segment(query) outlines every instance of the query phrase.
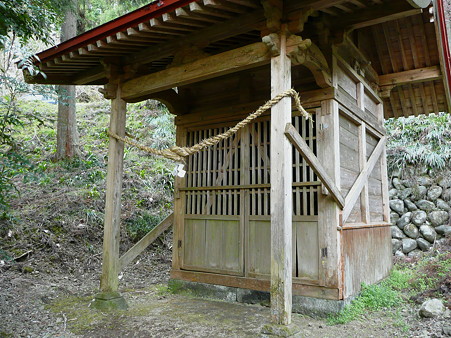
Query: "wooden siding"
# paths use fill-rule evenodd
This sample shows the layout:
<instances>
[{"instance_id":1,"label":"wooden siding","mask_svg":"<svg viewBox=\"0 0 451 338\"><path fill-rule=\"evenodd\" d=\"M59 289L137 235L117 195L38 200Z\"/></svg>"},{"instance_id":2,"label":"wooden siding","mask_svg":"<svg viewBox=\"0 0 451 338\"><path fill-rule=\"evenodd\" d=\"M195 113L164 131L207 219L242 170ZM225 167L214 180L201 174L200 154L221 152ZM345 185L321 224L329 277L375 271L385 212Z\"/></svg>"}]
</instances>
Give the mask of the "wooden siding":
<instances>
[{"instance_id":1,"label":"wooden siding","mask_svg":"<svg viewBox=\"0 0 451 338\"><path fill-rule=\"evenodd\" d=\"M344 298L348 297L352 295L356 295L361 289L361 283L372 284L382 279L388 275L392 266L391 234L389 225L381 227L361 228L343 230L343 235L344 283Z\"/></svg>"}]
</instances>

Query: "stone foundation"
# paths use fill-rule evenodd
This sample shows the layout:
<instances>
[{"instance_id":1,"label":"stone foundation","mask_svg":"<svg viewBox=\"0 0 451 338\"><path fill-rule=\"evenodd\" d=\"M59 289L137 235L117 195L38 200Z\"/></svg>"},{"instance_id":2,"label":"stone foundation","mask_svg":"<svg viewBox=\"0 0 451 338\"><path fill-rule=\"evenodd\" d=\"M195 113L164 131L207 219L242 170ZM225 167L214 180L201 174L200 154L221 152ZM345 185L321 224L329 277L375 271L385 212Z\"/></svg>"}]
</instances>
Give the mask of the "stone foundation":
<instances>
[{"instance_id":1,"label":"stone foundation","mask_svg":"<svg viewBox=\"0 0 451 338\"><path fill-rule=\"evenodd\" d=\"M246 289L225 286L171 279L168 285L171 292L175 293L191 295L197 297L220 300L231 302L239 302L249 304L259 304L265 306L270 306L270 296L269 292L258 291ZM292 306L293 313L300 313L315 317L324 317L331 314L336 314L342 310L344 306L350 303L352 298L345 300L331 300L308 297L303 296L293 295Z\"/></svg>"}]
</instances>

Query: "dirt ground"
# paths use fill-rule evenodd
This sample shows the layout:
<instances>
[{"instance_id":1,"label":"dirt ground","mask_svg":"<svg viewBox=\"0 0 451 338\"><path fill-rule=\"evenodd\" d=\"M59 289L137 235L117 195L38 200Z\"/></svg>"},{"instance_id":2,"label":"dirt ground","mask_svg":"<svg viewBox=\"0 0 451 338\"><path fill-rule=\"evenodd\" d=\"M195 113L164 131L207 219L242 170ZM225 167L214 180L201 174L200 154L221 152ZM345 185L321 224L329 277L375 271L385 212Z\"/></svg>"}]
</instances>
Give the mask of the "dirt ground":
<instances>
[{"instance_id":1,"label":"dirt ground","mask_svg":"<svg viewBox=\"0 0 451 338\"><path fill-rule=\"evenodd\" d=\"M170 258L170 250L154 250L147 252L138 262L128 267L121 276L121 292L129 306L129 310L103 313L90 306L98 287L100 264L96 259L88 272L78 273L49 273L36 269L31 272L26 272L25 263L0 267L0 337L256 337L261 336L261 328L269 319L269 308L258 305L248 305L195 298L188 296L171 294L165 286L169 278ZM367 314L366 318L343 325L329 326L324 319L316 319L293 313L293 321L301 330L298 337L446 337L442 332L442 327L451 322L451 318L431 319L422 319L417 316L417 305L411 305L395 312L390 310Z\"/></svg>"}]
</instances>

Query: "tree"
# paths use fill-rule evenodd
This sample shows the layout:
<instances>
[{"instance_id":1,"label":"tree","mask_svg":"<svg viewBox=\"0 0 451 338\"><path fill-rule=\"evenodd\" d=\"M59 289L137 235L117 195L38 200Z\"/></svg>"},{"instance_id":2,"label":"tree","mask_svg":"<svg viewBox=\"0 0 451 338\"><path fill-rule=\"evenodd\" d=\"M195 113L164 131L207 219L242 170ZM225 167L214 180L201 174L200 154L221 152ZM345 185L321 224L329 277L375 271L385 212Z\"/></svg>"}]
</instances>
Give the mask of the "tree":
<instances>
[{"instance_id":1,"label":"tree","mask_svg":"<svg viewBox=\"0 0 451 338\"><path fill-rule=\"evenodd\" d=\"M79 138L77 129L76 118L75 89L75 85L61 85L58 89L58 108L57 131L57 146L55 158L59 160L67 158L75 157L80 155ZM66 9L65 15L65 19L62 25L61 32L61 42L65 41L77 35L77 16L74 10L78 7L77 0L72 0L71 6Z\"/></svg>"},{"instance_id":2,"label":"tree","mask_svg":"<svg viewBox=\"0 0 451 338\"><path fill-rule=\"evenodd\" d=\"M9 34L13 34L22 40L22 44L31 38L38 39L48 43L51 42L50 35L53 25L61 20L61 13L63 13L67 5L67 0L6 0L0 2L0 49L3 49L5 39Z\"/></svg>"}]
</instances>

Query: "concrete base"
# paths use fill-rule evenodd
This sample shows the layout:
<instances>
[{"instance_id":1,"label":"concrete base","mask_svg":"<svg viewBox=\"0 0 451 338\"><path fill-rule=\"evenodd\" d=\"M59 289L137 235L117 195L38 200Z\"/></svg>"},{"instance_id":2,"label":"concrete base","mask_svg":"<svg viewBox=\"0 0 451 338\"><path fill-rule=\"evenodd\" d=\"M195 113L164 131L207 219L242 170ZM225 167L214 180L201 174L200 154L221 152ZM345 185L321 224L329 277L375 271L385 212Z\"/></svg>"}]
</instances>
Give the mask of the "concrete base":
<instances>
[{"instance_id":1,"label":"concrete base","mask_svg":"<svg viewBox=\"0 0 451 338\"><path fill-rule=\"evenodd\" d=\"M292 323L288 325L286 325L268 324L264 325L261 331L262 335L265 336L286 337L291 337L296 335L300 332L300 328L294 324Z\"/></svg>"},{"instance_id":2,"label":"concrete base","mask_svg":"<svg viewBox=\"0 0 451 338\"><path fill-rule=\"evenodd\" d=\"M119 292L101 292L96 295L94 301L90 304L95 308L102 311L115 310L125 310L129 308L124 298L120 294Z\"/></svg>"},{"instance_id":3,"label":"concrete base","mask_svg":"<svg viewBox=\"0 0 451 338\"><path fill-rule=\"evenodd\" d=\"M171 279L169 282L169 289L174 293L186 293L197 297L224 300L225 301L234 301L251 304L259 304L266 306L270 306L270 296L269 292L265 292L225 286ZM338 314L345 306L351 302L352 298L345 300L331 300L293 295L292 304L292 311L296 313L300 313L315 317L324 317L331 314Z\"/></svg>"}]
</instances>

